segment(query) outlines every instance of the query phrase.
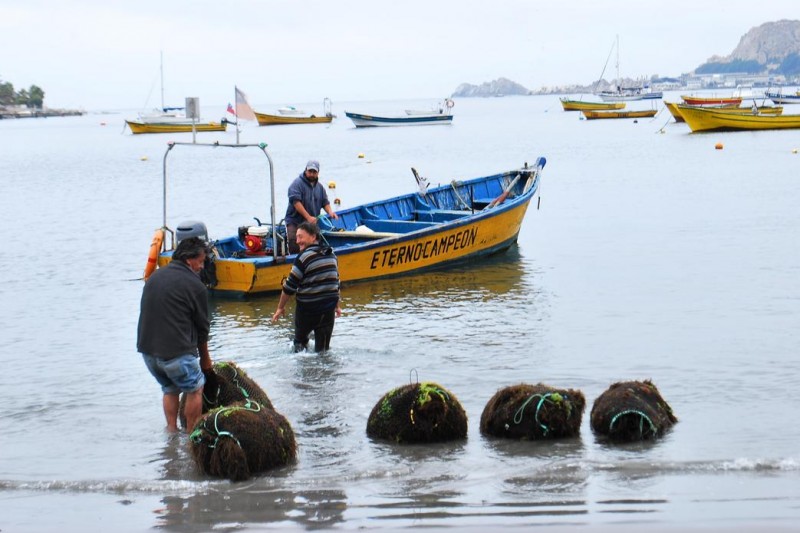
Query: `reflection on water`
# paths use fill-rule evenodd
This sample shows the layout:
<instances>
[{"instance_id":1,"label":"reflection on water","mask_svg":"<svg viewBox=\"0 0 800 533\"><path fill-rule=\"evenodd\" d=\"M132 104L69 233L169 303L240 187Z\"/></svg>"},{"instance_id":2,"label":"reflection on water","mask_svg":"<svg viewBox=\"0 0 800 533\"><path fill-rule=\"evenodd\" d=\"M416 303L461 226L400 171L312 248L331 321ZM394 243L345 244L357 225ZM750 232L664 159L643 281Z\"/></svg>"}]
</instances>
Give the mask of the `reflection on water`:
<instances>
[{"instance_id":1,"label":"reflection on water","mask_svg":"<svg viewBox=\"0 0 800 533\"><path fill-rule=\"evenodd\" d=\"M522 259L517 245L504 252L482 259L440 270L436 270L414 275L354 283L342 287L342 299L349 312L373 312L401 308L411 300L419 304L419 298L424 298L424 304L432 306L448 306L462 302L473 302L497 298L514 300L524 294L528 298L530 288L521 284L527 268ZM217 325L225 326L234 323L239 327L248 328L263 325L269 321L278 299L277 295L251 297L243 300L212 299L211 310Z\"/></svg>"},{"instance_id":2,"label":"reflection on water","mask_svg":"<svg viewBox=\"0 0 800 533\"><path fill-rule=\"evenodd\" d=\"M246 529L247 525L260 524L275 527L294 525L310 530L330 528L343 521L347 498L343 491L331 490L307 490L293 491L269 489L263 490L248 486L241 486L233 490L221 491L214 490L185 497L170 495L161 500L163 506L153 511L156 516L154 527L170 531L196 531L200 528L211 530L229 530Z\"/></svg>"}]
</instances>

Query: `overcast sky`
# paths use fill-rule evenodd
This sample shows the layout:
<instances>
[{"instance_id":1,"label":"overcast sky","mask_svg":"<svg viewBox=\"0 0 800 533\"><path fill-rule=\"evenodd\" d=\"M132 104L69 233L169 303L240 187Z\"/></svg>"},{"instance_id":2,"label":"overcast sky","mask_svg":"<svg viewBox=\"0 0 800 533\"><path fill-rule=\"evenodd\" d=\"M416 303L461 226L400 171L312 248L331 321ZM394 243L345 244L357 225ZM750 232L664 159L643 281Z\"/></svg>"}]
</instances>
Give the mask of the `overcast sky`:
<instances>
[{"instance_id":1,"label":"overcast sky","mask_svg":"<svg viewBox=\"0 0 800 533\"><path fill-rule=\"evenodd\" d=\"M0 79L19 89L35 84L45 90L45 105L58 108L111 109L141 109L160 105L159 56L163 51L166 103L182 105L185 96L198 96L203 107L232 101L235 84L246 92L252 105L317 102L328 96L335 102L445 97L463 82L477 84L504 76L532 90L551 85L590 84L598 78L617 34L620 40L620 73L627 77L678 75L690 71L714 55L728 55L747 31L766 22L800 18L797 0L775 0L770 2L689 0L653 1L541 0L406 0L398 2L355 0L126 0L0 0ZM604 78L614 78L613 57Z\"/></svg>"}]
</instances>

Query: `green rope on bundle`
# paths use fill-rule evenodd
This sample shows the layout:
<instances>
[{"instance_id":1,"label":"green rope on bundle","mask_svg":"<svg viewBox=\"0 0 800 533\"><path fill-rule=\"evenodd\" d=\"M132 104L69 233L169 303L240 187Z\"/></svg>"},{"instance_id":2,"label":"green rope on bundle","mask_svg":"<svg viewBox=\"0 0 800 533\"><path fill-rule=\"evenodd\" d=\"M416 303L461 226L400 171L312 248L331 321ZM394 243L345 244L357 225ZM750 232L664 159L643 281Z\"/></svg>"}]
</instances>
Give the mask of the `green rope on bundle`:
<instances>
[{"instance_id":1,"label":"green rope on bundle","mask_svg":"<svg viewBox=\"0 0 800 533\"><path fill-rule=\"evenodd\" d=\"M540 398L536 408L534 420L539 425L545 437L549 431L549 427L541 423L538 418L540 410L545 401L549 401L548 398L554 396L562 397L557 393L547 393L543 395L537 394L530 395L516 412L513 419L515 424L520 424L523 419L523 413L528 404L535 398ZM555 403L551 401L550 403Z\"/></svg>"},{"instance_id":2,"label":"green rope on bundle","mask_svg":"<svg viewBox=\"0 0 800 533\"><path fill-rule=\"evenodd\" d=\"M207 446L210 448L215 448L221 437L228 437L234 440L241 449L241 444L233 434L227 431L219 431L217 420L220 415L227 416L231 413L240 410L245 410L258 413L261 409L261 405L256 402L251 402L247 399L247 403L243 406L232 406L219 409L214 416L214 432L216 435L213 443ZM201 428L193 431L189 438L196 444L200 444L203 440L203 431L209 431L205 426L205 419Z\"/></svg>"},{"instance_id":3,"label":"green rope on bundle","mask_svg":"<svg viewBox=\"0 0 800 533\"><path fill-rule=\"evenodd\" d=\"M646 419L654 435L657 435L658 433L657 429L654 424L651 420L646 414L641 411L632 409L633 410L626 410L619 413L613 417L609 425L609 432L613 431L613 427L619 417L628 414L637 414L640 416L639 427L640 436L644 435L643 434L643 423Z\"/></svg>"}]
</instances>

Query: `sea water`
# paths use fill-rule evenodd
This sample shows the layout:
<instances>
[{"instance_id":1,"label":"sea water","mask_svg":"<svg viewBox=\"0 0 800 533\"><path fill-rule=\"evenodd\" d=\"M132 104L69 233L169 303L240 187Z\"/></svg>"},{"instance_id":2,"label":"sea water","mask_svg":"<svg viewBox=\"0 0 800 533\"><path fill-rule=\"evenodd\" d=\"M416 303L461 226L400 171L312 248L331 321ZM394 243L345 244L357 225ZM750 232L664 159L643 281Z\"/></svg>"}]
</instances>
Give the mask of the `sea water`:
<instances>
[{"instance_id":1,"label":"sea water","mask_svg":"<svg viewBox=\"0 0 800 533\"><path fill-rule=\"evenodd\" d=\"M531 526L637 529L765 527L792 529L800 518L800 245L800 136L794 131L691 134L662 110L654 119L589 121L561 110L556 96L457 99L452 126L355 129L343 112L396 113L436 101L352 102L334 107L338 117L329 125L259 127L243 123L240 142L266 142L275 166L276 215L282 219L288 185L311 158L321 161L321 181L344 208L417 190L412 165L434 185L514 169L545 155L540 196L531 203L515 248L488 260L416 276L344 286L343 315L337 322L329 354L291 353L291 317L271 325L277 296L212 301L211 357L236 362L267 391L274 405L292 423L298 442L298 463L238 484L209 478L195 470L184 435L166 435L158 387L135 350L142 272L153 231L162 225L162 172L167 141L192 142L191 134L134 136L122 128L130 113L90 114L80 117L0 121L0 211L3 216L0 295L2 423L0 434L0 531L82 531L455 528ZM168 158L167 224L201 219L214 239L234 234L239 226L270 219L269 171L261 152L177 146ZM580 389L588 399L579 438L547 442L510 442L482 437L477 427L483 407L497 389L522 382ZM414 380L438 382L457 396L469 416L468 440L448 444L400 446L369 440L365 432L369 411L385 392ZM658 442L611 446L594 436L588 423L592 402L614 381L652 378L680 422ZM236 142L232 127L227 133L197 134L199 142Z\"/></svg>"}]
</instances>

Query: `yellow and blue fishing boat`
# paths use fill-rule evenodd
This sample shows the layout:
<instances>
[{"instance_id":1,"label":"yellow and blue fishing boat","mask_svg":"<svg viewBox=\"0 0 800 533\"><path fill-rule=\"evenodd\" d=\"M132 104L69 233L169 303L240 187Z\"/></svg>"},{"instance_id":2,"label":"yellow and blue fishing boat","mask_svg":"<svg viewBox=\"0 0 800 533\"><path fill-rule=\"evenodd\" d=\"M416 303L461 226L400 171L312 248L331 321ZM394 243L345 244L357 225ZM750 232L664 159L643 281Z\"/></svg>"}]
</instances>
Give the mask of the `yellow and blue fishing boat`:
<instances>
[{"instance_id":1,"label":"yellow and blue fishing boat","mask_svg":"<svg viewBox=\"0 0 800 533\"><path fill-rule=\"evenodd\" d=\"M540 156L533 164L489 176L460 181L428 189L426 180L413 171L421 188L417 192L338 211L338 220L322 216L317 219L324 239L338 256L340 277L343 283L417 273L502 252L515 244L530 201L538 193L541 172L547 161ZM271 196L270 223L239 227L234 235L208 241L213 245L213 268L207 268L211 294L237 297L281 291L282 280L288 275L295 257L286 251L286 228L276 217L273 164L265 145L213 144L202 145L213 147L255 147L263 151L269 163ZM157 266L162 267L169 263L177 240L192 236L208 238L208 233L202 221L177 224L175 231L167 226L166 192L167 188L166 163L168 155L175 147L183 145L198 146L194 143L169 143L164 159L164 225L156 231L145 272L145 279Z\"/></svg>"}]
</instances>

